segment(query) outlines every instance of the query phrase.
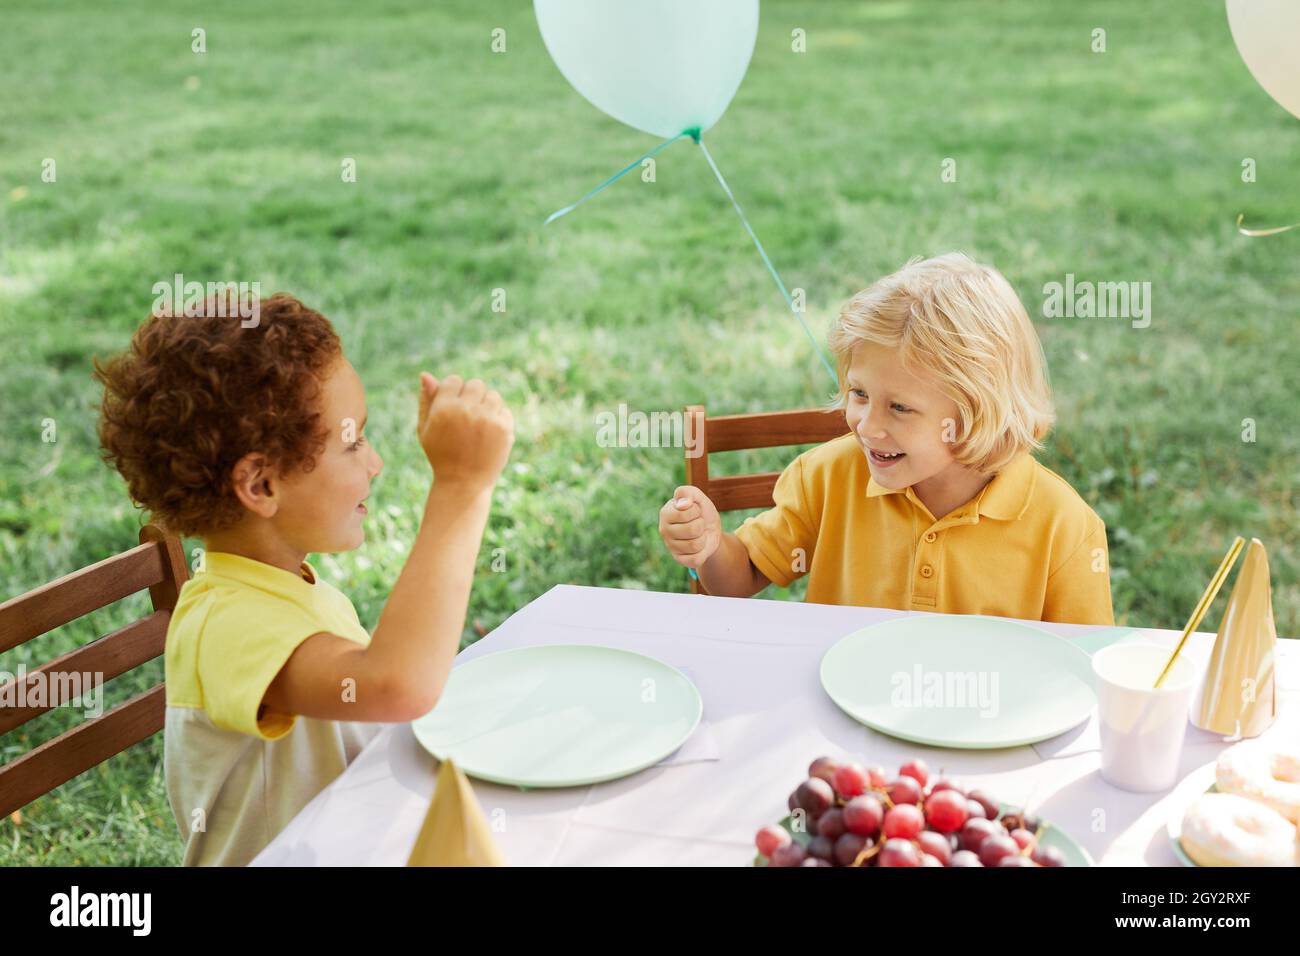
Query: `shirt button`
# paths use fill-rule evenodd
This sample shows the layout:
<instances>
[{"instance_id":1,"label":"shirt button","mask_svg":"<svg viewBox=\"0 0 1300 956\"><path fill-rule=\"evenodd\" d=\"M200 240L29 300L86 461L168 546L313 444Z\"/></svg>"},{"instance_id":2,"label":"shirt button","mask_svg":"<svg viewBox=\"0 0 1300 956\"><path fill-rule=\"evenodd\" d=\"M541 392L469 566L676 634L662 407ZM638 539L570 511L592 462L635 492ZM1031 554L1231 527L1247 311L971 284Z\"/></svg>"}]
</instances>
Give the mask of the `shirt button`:
<instances>
[{"instance_id":1,"label":"shirt button","mask_svg":"<svg viewBox=\"0 0 1300 956\"><path fill-rule=\"evenodd\" d=\"M933 574L933 568L927 564L921 566L920 571L921 576L925 578L930 578Z\"/></svg>"},{"instance_id":2,"label":"shirt button","mask_svg":"<svg viewBox=\"0 0 1300 956\"><path fill-rule=\"evenodd\" d=\"M933 543L937 538L937 534L932 531L928 532L924 535L924 540L929 543Z\"/></svg>"}]
</instances>

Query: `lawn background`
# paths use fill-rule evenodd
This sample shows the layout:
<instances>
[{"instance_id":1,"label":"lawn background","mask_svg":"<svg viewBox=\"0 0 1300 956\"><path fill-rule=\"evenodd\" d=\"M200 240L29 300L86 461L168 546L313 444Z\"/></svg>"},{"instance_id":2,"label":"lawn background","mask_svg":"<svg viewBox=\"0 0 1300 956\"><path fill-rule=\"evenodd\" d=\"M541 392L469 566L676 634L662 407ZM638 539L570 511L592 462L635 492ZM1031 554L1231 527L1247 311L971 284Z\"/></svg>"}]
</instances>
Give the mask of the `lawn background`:
<instances>
[{"instance_id":1,"label":"lawn background","mask_svg":"<svg viewBox=\"0 0 1300 956\"><path fill-rule=\"evenodd\" d=\"M373 626L413 534L430 473L411 435L418 370L485 377L515 411L519 438L496 495L464 640L561 582L684 591L687 579L658 543L655 512L682 478L681 450L600 448L595 415L616 409L667 410L702 401L713 414L798 408L825 401L829 383L696 148L684 141L660 154L654 184L631 175L567 218L544 228L541 221L655 143L603 115L570 89L543 49L528 2L174 3L4 3L0 16L0 598L10 597L134 544L140 520L119 478L97 459L91 357L121 350L172 273L288 290L333 319L369 390L370 436L386 459L362 550L312 558ZM807 290L810 323L820 337L845 298L914 255L962 249L999 267L1018 289L1045 342L1060 418L1041 460L1068 479L1107 522L1117 621L1180 628L1233 533L1259 536L1269 548L1278 631L1300 635L1296 505L1300 458L1297 234L1251 241L1233 229L1238 211L1262 226L1300 220L1300 125L1256 86L1232 45L1221 0L1048 4L1020 1L766 2L748 78L707 141L788 284ZM0 863L176 864L181 848L163 791L161 733L0 822ZM1069 273L1080 280L1152 282L1153 322L1143 330L1121 319L1043 319L1043 285ZM143 613L142 595L3 655L0 670L43 661ZM60 710L0 739L0 761L11 759L79 718ZM161 661L110 685L109 705L161 676ZM793 450L740 455L736 466L782 467ZM206 29L207 53L190 52L193 28ZM57 160L57 183L40 181L44 158ZM792 29L806 30L807 53L791 52ZM941 162L956 159L957 182L941 182ZM343 159L356 159L357 183L341 181ZM1257 161L1258 182L1241 181L1245 157ZM506 29L506 53L489 48L496 27ZM495 288L506 289L506 313L490 310ZM1106 53L1091 52L1096 27L1106 29ZM1216 628L1227 587L1202 627ZM1245 418L1256 421L1257 441L1242 442ZM45 420L55 420L57 441L41 441ZM508 570L489 569L499 547Z\"/></svg>"}]
</instances>

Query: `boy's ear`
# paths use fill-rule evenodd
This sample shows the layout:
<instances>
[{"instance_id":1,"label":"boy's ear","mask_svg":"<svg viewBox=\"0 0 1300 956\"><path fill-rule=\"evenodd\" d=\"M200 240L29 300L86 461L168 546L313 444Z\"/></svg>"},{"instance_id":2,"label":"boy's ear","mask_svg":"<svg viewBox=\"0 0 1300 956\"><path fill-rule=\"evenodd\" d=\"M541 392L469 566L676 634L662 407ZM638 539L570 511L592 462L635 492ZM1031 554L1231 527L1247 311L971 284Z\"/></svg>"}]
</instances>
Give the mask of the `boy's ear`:
<instances>
[{"instance_id":1,"label":"boy's ear","mask_svg":"<svg viewBox=\"0 0 1300 956\"><path fill-rule=\"evenodd\" d=\"M272 518L278 509L278 490L277 485L269 471L265 456L260 453L250 453L239 460L232 469L231 475L232 489L243 506L251 512L263 518Z\"/></svg>"}]
</instances>

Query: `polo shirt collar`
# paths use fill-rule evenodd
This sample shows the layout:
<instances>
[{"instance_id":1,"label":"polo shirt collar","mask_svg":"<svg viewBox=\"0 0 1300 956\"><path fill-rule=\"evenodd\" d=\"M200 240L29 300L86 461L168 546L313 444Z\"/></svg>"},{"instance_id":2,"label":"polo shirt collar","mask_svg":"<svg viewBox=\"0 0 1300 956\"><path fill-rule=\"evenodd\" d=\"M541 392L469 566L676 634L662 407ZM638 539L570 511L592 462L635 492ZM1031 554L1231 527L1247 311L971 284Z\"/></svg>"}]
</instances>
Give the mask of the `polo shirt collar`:
<instances>
[{"instance_id":1,"label":"polo shirt collar","mask_svg":"<svg viewBox=\"0 0 1300 956\"><path fill-rule=\"evenodd\" d=\"M978 515L1003 520L1016 520L1022 515L1028 506L1037 477L1034 459L1027 453L1021 453L1014 458L981 490L975 500ZM886 488L870 476L865 496L872 497L902 492L914 504L924 507L910 486L898 489Z\"/></svg>"},{"instance_id":2,"label":"polo shirt collar","mask_svg":"<svg viewBox=\"0 0 1300 956\"><path fill-rule=\"evenodd\" d=\"M318 579L314 569L308 562L303 561L298 574L251 558L227 552L209 551L204 555L204 569L210 573L234 579L255 586L264 586L269 582L278 582L280 586L292 589L304 587L310 589Z\"/></svg>"}]
</instances>

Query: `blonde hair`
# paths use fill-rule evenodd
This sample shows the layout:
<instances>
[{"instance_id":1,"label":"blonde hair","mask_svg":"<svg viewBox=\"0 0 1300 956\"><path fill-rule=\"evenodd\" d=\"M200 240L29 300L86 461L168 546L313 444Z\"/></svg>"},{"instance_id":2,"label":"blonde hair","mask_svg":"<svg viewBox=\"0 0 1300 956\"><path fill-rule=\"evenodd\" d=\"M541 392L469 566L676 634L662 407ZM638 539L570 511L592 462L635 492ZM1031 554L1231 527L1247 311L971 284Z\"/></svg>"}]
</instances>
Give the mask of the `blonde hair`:
<instances>
[{"instance_id":1,"label":"blonde hair","mask_svg":"<svg viewBox=\"0 0 1300 956\"><path fill-rule=\"evenodd\" d=\"M852 297L843 307L828 339L839 368L839 390L833 407L845 407L848 388L846 378L856 346L869 342L897 350L902 368L931 382L958 405L954 459L984 474L997 472L1021 452L1040 448L1055 419L1042 345L1023 306L1009 282L996 269L978 263L960 252L925 259L917 258Z\"/></svg>"}]
</instances>

